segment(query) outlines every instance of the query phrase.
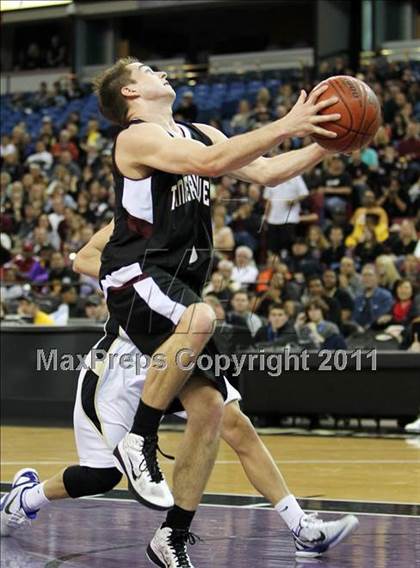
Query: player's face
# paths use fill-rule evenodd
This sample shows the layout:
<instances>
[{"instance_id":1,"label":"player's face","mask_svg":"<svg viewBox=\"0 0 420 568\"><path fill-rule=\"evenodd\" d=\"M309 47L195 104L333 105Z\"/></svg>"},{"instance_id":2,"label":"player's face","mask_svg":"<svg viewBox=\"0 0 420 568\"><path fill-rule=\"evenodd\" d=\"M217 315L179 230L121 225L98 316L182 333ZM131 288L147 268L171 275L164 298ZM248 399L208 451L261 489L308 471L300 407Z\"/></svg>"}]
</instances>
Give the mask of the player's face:
<instances>
[{"instance_id":1,"label":"player's face","mask_svg":"<svg viewBox=\"0 0 420 568\"><path fill-rule=\"evenodd\" d=\"M127 68L131 70L132 82L121 90L125 96L138 95L142 98L148 100L153 100L161 98L167 98L174 99L175 95L175 92L167 80L167 75L165 72L157 71L153 71L149 66L139 62L131 63Z\"/></svg>"}]
</instances>

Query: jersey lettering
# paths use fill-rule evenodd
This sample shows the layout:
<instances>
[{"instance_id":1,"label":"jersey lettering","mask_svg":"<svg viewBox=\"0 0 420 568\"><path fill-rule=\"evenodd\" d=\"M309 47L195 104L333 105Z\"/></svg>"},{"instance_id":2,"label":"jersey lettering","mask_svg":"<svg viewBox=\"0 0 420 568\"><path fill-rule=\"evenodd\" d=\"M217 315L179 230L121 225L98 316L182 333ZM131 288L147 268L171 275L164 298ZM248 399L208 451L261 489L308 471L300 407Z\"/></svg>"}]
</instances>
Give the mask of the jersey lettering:
<instances>
[{"instance_id":1,"label":"jersey lettering","mask_svg":"<svg viewBox=\"0 0 420 568\"><path fill-rule=\"evenodd\" d=\"M210 187L209 180L204 179L197 175L186 175L179 179L177 183L171 187L172 197L171 211L193 200L197 200L207 206L210 206L209 194L210 196Z\"/></svg>"}]
</instances>

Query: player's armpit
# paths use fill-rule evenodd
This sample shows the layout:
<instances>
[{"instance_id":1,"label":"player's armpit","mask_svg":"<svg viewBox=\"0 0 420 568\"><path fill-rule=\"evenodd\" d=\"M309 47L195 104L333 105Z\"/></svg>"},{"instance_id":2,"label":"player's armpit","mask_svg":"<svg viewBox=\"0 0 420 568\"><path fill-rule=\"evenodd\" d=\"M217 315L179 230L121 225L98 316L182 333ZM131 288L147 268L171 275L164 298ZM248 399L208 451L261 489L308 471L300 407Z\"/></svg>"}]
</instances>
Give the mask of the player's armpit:
<instances>
[{"instance_id":1,"label":"player's armpit","mask_svg":"<svg viewBox=\"0 0 420 568\"><path fill-rule=\"evenodd\" d=\"M194 174L212 177L218 175L216 159L214 159L212 149L195 140L172 137L158 124L142 123L130 127L119 135L115 155L116 163L122 174L133 178L133 172L139 174L145 167L176 174Z\"/></svg>"}]
</instances>

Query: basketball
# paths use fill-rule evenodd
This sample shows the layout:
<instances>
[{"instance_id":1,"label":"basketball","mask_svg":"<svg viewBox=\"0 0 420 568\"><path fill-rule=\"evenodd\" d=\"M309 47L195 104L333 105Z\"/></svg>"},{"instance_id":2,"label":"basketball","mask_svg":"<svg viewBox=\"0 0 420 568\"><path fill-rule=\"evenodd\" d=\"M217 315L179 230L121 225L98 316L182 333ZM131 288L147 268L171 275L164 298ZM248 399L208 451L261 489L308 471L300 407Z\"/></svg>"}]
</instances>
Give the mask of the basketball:
<instances>
[{"instance_id":1,"label":"basketball","mask_svg":"<svg viewBox=\"0 0 420 568\"><path fill-rule=\"evenodd\" d=\"M315 89L326 84L330 87L318 97L318 103L336 95L340 100L335 104L323 110L320 114L340 113L341 117L339 121L323 123L322 127L337 133L337 137L333 140L316 134L312 136L315 141L324 148L334 152L350 153L367 145L375 135L381 123L381 111L378 99L372 89L365 82L350 76L333 76L316 86Z\"/></svg>"}]
</instances>

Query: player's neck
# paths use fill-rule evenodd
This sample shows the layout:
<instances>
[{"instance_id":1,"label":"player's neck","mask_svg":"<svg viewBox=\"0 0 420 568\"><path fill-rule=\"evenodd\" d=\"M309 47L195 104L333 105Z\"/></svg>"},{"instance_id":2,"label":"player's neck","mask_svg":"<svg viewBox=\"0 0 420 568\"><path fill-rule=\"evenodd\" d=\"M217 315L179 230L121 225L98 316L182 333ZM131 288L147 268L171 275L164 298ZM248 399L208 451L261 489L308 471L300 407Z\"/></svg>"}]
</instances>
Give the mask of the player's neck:
<instances>
[{"instance_id":1,"label":"player's neck","mask_svg":"<svg viewBox=\"0 0 420 568\"><path fill-rule=\"evenodd\" d=\"M176 133L178 129L174 120L172 112L172 107L165 104L164 106L161 101L149 101L147 107L135 108L132 111L129 115L129 120L140 119L146 122L150 122L158 124L167 131Z\"/></svg>"}]
</instances>

